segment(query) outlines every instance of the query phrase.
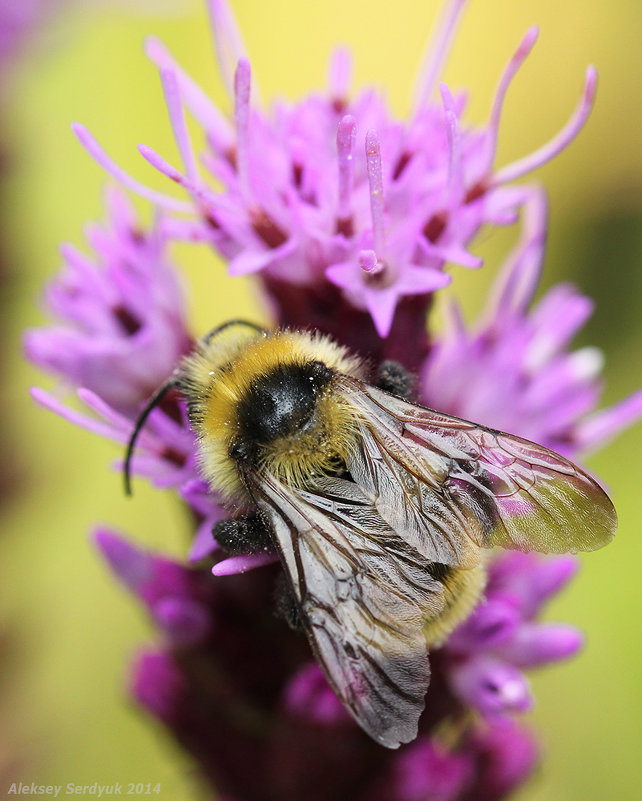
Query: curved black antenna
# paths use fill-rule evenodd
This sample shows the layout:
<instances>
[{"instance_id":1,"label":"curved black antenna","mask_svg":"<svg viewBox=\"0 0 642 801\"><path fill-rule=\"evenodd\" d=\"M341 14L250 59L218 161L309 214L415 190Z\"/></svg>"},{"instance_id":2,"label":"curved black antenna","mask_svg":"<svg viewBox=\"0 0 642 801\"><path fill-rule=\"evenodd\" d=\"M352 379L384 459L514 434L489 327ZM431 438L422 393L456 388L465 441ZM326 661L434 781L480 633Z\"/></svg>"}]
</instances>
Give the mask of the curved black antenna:
<instances>
[{"instance_id":1,"label":"curved black antenna","mask_svg":"<svg viewBox=\"0 0 642 801\"><path fill-rule=\"evenodd\" d=\"M176 377L172 377L164 384L156 390L149 400L137 419L128 443L126 453L123 471L124 485L126 495L131 496L131 462L136 441L149 415L160 403L169 390L180 386L180 382ZM233 319L215 328L203 337L202 342L207 345L218 333L233 325L244 325L254 329L259 333L267 334L267 330L254 323L240 319Z\"/></svg>"},{"instance_id":2,"label":"curved black antenna","mask_svg":"<svg viewBox=\"0 0 642 801\"><path fill-rule=\"evenodd\" d=\"M202 342L207 345L214 337L229 327L235 325L243 325L254 329L259 333L267 333L266 329L256 324L246 320L240 319L236 319L225 322L209 332L203 337Z\"/></svg>"},{"instance_id":3,"label":"curved black antenna","mask_svg":"<svg viewBox=\"0 0 642 801\"><path fill-rule=\"evenodd\" d=\"M173 377L155 391L138 417L128 443L126 453L123 471L124 485L126 495L131 497L131 462L136 441L151 411L158 406L164 397L170 389L178 387L180 382L174 377Z\"/></svg>"}]
</instances>

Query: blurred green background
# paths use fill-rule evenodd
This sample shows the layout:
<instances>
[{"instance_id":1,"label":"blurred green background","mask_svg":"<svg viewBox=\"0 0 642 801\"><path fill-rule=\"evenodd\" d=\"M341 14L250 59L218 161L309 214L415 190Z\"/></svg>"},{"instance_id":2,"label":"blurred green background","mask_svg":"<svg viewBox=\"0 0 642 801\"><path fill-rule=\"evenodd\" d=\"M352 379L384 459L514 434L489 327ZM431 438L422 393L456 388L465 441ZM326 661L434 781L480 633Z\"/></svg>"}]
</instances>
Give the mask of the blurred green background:
<instances>
[{"instance_id":1,"label":"blurred green background","mask_svg":"<svg viewBox=\"0 0 642 801\"><path fill-rule=\"evenodd\" d=\"M129 659L153 635L140 610L113 581L92 549L88 534L96 522L112 523L151 547L184 555L187 531L181 510L170 498L139 485L135 502L123 498L120 477L109 469L119 450L35 407L26 391L32 383L52 387L54 383L21 361L20 330L44 322L37 305L43 283L59 268L58 244L65 239L83 247L83 223L102 218L103 174L78 145L68 126L73 119L84 122L116 160L149 185L167 191L166 183L136 154L136 143L148 143L171 161L177 161L156 72L141 52L144 35L156 33L226 111L230 106L216 71L205 11L198 0L136 4L62 3L5 73L0 140L5 152L0 223L4 255L2 416L6 426L4 522L0 545L3 594L0 609L0 779L59 783L161 782L161 797L181 801L199 793L190 763L127 701L124 690ZM641 66L642 11L638 0L474 0L466 15L444 77L452 88L470 88L469 122L484 122L498 77L528 25L541 25L541 39L510 90L501 127L499 166L533 150L563 126L578 98L586 65L593 62L601 74L597 105L588 125L568 151L535 175L550 191L551 222L545 284L570 279L595 298L599 307L577 344L596 344L606 352L606 405L642 386L642 146ZM543 766L518 797L524 801L599 801L637 798L642 782L641 592L637 570L642 561L642 538L639 526L642 426L638 425L588 462L610 487L622 521L618 538L606 551L586 557L578 580L550 608L549 617L574 623L587 633L588 645L579 660L531 674L538 703L530 722L538 728L546 751ZM328 56L336 42L348 44L355 54L355 87L373 83L386 93L396 114L408 112L414 75L439 6L436 0L301 3L297 0L236 0L234 5L264 100L282 95L292 99L325 83ZM195 333L228 316L259 314L250 281L226 278L223 267L210 253L196 247L176 250L197 303L192 312ZM454 289L473 316L515 232L485 236L475 249L488 260L479 274L455 269Z\"/></svg>"}]
</instances>

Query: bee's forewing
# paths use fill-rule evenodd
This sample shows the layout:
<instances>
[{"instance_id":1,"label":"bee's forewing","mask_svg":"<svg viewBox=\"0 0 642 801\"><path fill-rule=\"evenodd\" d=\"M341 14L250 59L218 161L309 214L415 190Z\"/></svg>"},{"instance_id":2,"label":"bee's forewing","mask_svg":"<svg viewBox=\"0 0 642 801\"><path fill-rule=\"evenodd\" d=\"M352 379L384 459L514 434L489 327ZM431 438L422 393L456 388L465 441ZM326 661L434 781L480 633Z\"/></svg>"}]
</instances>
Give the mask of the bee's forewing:
<instances>
[{"instance_id":1,"label":"bee's forewing","mask_svg":"<svg viewBox=\"0 0 642 801\"><path fill-rule=\"evenodd\" d=\"M438 614L443 604L443 587L427 572L425 560L382 521L353 482L331 478L321 479L314 491L295 490L269 475L254 479L253 494L262 512L270 519L278 549L293 590L311 646L333 689L364 730L382 745L394 748L415 738L430 675L424 628L425 618Z\"/></svg>"},{"instance_id":2,"label":"bee's forewing","mask_svg":"<svg viewBox=\"0 0 642 801\"><path fill-rule=\"evenodd\" d=\"M386 522L429 560L467 566L474 558L474 545L486 548L497 546L522 550L555 553L595 550L612 540L617 524L616 513L608 496L592 478L565 458L535 443L418 406L350 378L343 378L343 393L359 418L362 444L352 455L348 465L353 478Z\"/></svg>"}]
</instances>

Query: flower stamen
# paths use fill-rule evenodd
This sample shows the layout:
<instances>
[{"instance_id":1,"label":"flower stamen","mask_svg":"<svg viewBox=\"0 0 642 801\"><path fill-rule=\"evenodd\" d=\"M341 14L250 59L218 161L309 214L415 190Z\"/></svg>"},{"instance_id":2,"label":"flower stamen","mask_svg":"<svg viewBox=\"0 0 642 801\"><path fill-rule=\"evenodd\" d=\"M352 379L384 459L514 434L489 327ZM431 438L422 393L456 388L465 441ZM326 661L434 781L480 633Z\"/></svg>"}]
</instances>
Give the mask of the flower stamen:
<instances>
[{"instance_id":1,"label":"flower stamen","mask_svg":"<svg viewBox=\"0 0 642 801\"><path fill-rule=\"evenodd\" d=\"M346 115L340 121L337 132L338 174L338 209L337 232L349 238L353 233L353 224L351 208L351 194L354 181L354 144L356 132L356 123L352 115Z\"/></svg>"},{"instance_id":2,"label":"flower stamen","mask_svg":"<svg viewBox=\"0 0 642 801\"><path fill-rule=\"evenodd\" d=\"M235 117L237 139L236 152L236 167L240 191L243 198L247 204L250 195L249 178L248 149L250 102L251 69L249 61L242 57L238 63L234 81Z\"/></svg>"},{"instance_id":3,"label":"flower stamen","mask_svg":"<svg viewBox=\"0 0 642 801\"><path fill-rule=\"evenodd\" d=\"M332 55L329 72L329 90L333 105L337 113L341 113L346 106L347 100L348 89L351 77L351 55L349 49L340 47L336 49Z\"/></svg>"},{"instance_id":4,"label":"flower stamen","mask_svg":"<svg viewBox=\"0 0 642 801\"><path fill-rule=\"evenodd\" d=\"M384 206L381 154L379 136L373 128L367 132L365 143L367 172L369 184L373 242L375 251L380 257L384 254L385 245Z\"/></svg>"},{"instance_id":5,"label":"flower stamen","mask_svg":"<svg viewBox=\"0 0 642 801\"><path fill-rule=\"evenodd\" d=\"M435 32L430 39L422 60L422 65L417 79L414 108L416 113L428 103L435 84L450 50L451 44L459 24L461 12L468 0L450 0L445 6L436 27Z\"/></svg>"},{"instance_id":6,"label":"flower stamen","mask_svg":"<svg viewBox=\"0 0 642 801\"><path fill-rule=\"evenodd\" d=\"M229 95L234 96L235 92L235 65L242 59L246 58L246 50L235 18L225 0L207 0L216 57L222 79Z\"/></svg>"},{"instance_id":7,"label":"flower stamen","mask_svg":"<svg viewBox=\"0 0 642 801\"><path fill-rule=\"evenodd\" d=\"M73 132L89 155L109 174L121 184L136 194L164 208L181 213L194 214L193 205L155 191L137 181L113 161L105 152L95 139L82 123L73 123L71 127Z\"/></svg>"},{"instance_id":8,"label":"flower stamen","mask_svg":"<svg viewBox=\"0 0 642 801\"><path fill-rule=\"evenodd\" d=\"M230 122L195 81L178 65L162 42L152 35L145 40L145 52L148 57L160 70L167 69L174 73L180 92L181 96L190 112L206 132L208 140L215 151L222 154L234 146L234 131Z\"/></svg>"},{"instance_id":9,"label":"flower stamen","mask_svg":"<svg viewBox=\"0 0 642 801\"><path fill-rule=\"evenodd\" d=\"M446 205L451 210L460 204L463 194L463 168L461 156L461 131L452 95L445 83L440 83L440 89L445 115L446 131L449 149L448 176L446 191Z\"/></svg>"},{"instance_id":10,"label":"flower stamen","mask_svg":"<svg viewBox=\"0 0 642 801\"><path fill-rule=\"evenodd\" d=\"M487 143L488 151L486 157L489 171L494 161L497 147L499 124L502 110L507 91L515 75L531 51L538 37L539 31L537 25L528 29L521 42L501 76L491 110L487 133Z\"/></svg>"},{"instance_id":11,"label":"flower stamen","mask_svg":"<svg viewBox=\"0 0 642 801\"><path fill-rule=\"evenodd\" d=\"M165 99L174 136L177 145L185 168L186 175L191 182L199 183L199 173L195 156L187 128L181 100L180 92L176 75L173 70L166 68L161 68L160 73Z\"/></svg>"}]
</instances>

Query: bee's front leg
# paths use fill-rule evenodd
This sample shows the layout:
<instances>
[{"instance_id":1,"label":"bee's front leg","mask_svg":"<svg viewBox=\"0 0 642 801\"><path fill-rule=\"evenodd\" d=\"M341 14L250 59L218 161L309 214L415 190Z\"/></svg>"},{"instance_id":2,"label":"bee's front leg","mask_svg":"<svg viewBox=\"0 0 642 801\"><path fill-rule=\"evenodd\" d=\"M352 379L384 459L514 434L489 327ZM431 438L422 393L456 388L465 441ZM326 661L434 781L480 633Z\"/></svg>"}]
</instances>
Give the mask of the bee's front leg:
<instances>
[{"instance_id":1,"label":"bee's front leg","mask_svg":"<svg viewBox=\"0 0 642 801\"><path fill-rule=\"evenodd\" d=\"M231 556L252 554L274 549L269 528L259 514L255 513L217 522L213 528L213 536L216 541L225 552ZM290 628L299 631L303 631L303 626L293 593L283 573L279 573L274 590L274 610L276 615L286 621Z\"/></svg>"},{"instance_id":2,"label":"bee's front leg","mask_svg":"<svg viewBox=\"0 0 642 801\"><path fill-rule=\"evenodd\" d=\"M269 529L259 514L253 513L236 518L220 521L215 524L212 531L214 539L224 551L233 556L258 553L273 548Z\"/></svg>"}]
</instances>

